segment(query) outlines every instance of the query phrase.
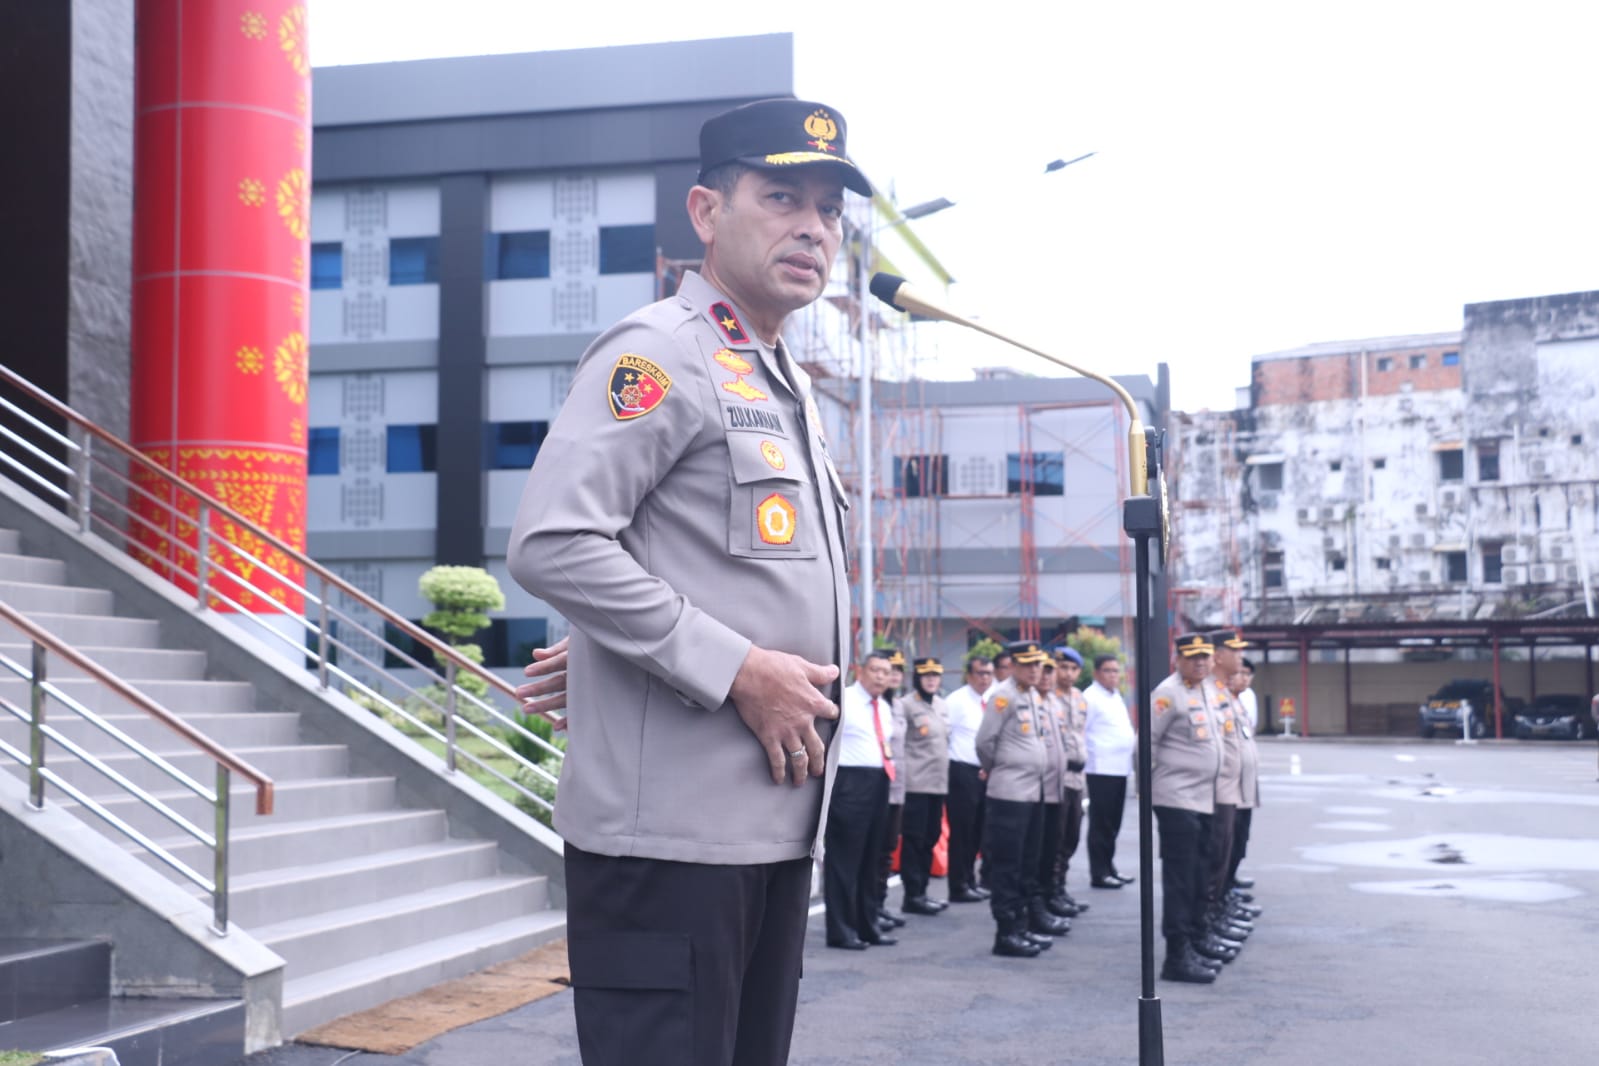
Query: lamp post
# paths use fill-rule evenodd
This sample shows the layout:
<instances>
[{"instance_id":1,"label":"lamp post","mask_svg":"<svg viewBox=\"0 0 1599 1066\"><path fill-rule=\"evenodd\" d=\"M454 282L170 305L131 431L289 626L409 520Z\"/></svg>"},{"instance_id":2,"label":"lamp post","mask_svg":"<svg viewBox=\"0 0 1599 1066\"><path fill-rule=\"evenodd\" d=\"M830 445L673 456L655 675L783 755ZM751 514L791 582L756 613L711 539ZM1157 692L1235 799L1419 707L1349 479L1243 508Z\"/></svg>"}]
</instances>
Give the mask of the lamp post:
<instances>
[{"instance_id":1,"label":"lamp post","mask_svg":"<svg viewBox=\"0 0 1599 1066\"><path fill-rule=\"evenodd\" d=\"M860 248L858 265L856 298L859 311L860 362L858 396L861 411L860 452L860 491L863 511L862 520L860 613L862 646L858 654L863 657L873 649L875 631L874 456L872 423L874 347L869 336L867 303L872 247L877 233L955 206L953 201L943 197L916 204L899 212L899 217L879 226L872 226L870 212L875 209L875 198L868 208L867 224L859 228Z\"/></svg>"}]
</instances>

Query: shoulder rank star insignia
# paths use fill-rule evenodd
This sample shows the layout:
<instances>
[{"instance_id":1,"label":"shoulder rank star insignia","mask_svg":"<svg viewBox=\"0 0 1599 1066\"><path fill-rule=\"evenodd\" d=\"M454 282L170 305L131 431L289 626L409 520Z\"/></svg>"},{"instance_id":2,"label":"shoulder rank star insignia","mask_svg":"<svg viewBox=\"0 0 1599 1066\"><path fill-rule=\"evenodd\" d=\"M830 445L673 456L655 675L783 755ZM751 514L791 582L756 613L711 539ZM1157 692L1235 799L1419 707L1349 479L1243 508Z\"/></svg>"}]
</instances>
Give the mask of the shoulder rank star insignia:
<instances>
[{"instance_id":1,"label":"shoulder rank star insignia","mask_svg":"<svg viewBox=\"0 0 1599 1066\"><path fill-rule=\"evenodd\" d=\"M712 358L720 366L740 376L752 373L754 368L751 363L727 348L722 348L713 354Z\"/></svg>"},{"instance_id":2,"label":"shoulder rank star insignia","mask_svg":"<svg viewBox=\"0 0 1599 1066\"><path fill-rule=\"evenodd\" d=\"M635 354L627 353L620 357L610 376L608 394L610 408L616 420L631 420L645 415L661 404L672 385L671 377L656 364Z\"/></svg>"},{"instance_id":3,"label":"shoulder rank star insignia","mask_svg":"<svg viewBox=\"0 0 1599 1066\"><path fill-rule=\"evenodd\" d=\"M740 376L732 381L722 383L722 389L731 393L748 402L763 402L769 399L768 394L744 381Z\"/></svg>"},{"instance_id":4,"label":"shoulder rank star insignia","mask_svg":"<svg viewBox=\"0 0 1599 1066\"><path fill-rule=\"evenodd\" d=\"M710 307L710 314L730 343L741 344L749 344L749 338L729 304L725 302L717 302Z\"/></svg>"}]
</instances>

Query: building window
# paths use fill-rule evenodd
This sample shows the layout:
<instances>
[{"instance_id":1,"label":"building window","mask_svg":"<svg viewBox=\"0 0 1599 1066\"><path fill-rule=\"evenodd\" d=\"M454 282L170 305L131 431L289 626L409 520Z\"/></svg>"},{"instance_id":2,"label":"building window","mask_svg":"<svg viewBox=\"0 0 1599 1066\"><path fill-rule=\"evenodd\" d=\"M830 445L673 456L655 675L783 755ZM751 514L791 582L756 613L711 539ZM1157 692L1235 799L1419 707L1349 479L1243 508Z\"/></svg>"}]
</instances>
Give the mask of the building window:
<instances>
[{"instance_id":1,"label":"building window","mask_svg":"<svg viewBox=\"0 0 1599 1066\"><path fill-rule=\"evenodd\" d=\"M1408 363L1409 368L1413 370L1423 369L1426 365L1426 354L1413 354L1409 356Z\"/></svg>"},{"instance_id":2,"label":"building window","mask_svg":"<svg viewBox=\"0 0 1599 1066\"><path fill-rule=\"evenodd\" d=\"M1453 448L1438 451L1438 468L1439 480L1446 482L1463 480L1464 476L1463 450L1458 448Z\"/></svg>"},{"instance_id":3,"label":"building window","mask_svg":"<svg viewBox=\"0 0 1599 1066\"><path fill-rule=\"evenodd\" d=\"M1441 359L1441 365L1446 366L1457 366L1460 362L1460 356L1458 351L1447 351L1442 354Z\"/></svg>"},{"instance_id":4,"label":"building window","mask_svg":"<svg viewBox=\"0 0 1599 1066\"><path fill-rule=\"evenodd\" d=\"M1464 551L1443 552L1445 568L1445 581L1452 583L1464 583L1468 580L1467 555Z\"/></svg>"},{"instance_id":5,"label":"building window","mask_svg":"<svg viewBox=\"0 0 1599 1066\"><path fill-rule=\"evenodd\" d=\"M386 470L390 473L436 472L436 424L416 424L412 425L391 425L387 427Z\"/></svg>"},{"instance_id":6,"label":"building window","mask_svg":"<svg viewBox=\"0 0 1599 1066\"><path fill-rule=\"evenodd\" d=\"M1266 589L1281 589L1285 586L1284 553L1280 551L1268 551L1263 553L1263 584Z\"/></svg>"},{"instance_id":7,"label":"building window","mask_svg":"<svg viewBox=\"0 0 1599 1066\"><path fill-rule=\"evenodd\" d=\"M1477 449L1478 469L1478 480L1484 482L1493 482L1500 480L1500 459L1498 445L1479 445Z\"/></svg>"},{"instance_id":8,"label":"building window","mask_svg":"<svg viewBox=\"0 0 1599 1066\"><path fill-rule=\"evenodd\" d=\"M896 493L909 498L944 496L948 494L948 464L946 455L917 455L896 457L894 464L894 489Z\"/></svg>"},{"instance_id":9,"label":"building window","mask_svg":"<svg viewBox=\"0 0 1599 1066\"><path fill-rule=\"evenodd\" d=\"M1571 437L1571 442L1572 446L1580 446L1583 442L1583 434L1573 434Z\"/></svg>"},{"instance_id":10,"label":"building window","mask_svg":"<svg viewBox=\"0 0 1599 1066\"><path fill-rule=\"evenodd\" d=\"M656 267L656 250L653 224L599 227L599 272L603 274L653 273Z\"/></svg>"},{"instance_id":11,"label":"building window","mask_svg":"<svg viewBox=\"0 0 1599 1066\"><path fill-rule=\"evenodd\" d=\"M311 244L310 289L315 290L338 289L342 287L342 242Z\"/></svg>"},{"instance_id":12,"label":"building window","mask_svg":"<svg viewBox=\"0 0 1599 1066\"><path fill-rule=\"evenodd\" d=\"M389 282L391 286L423 284L435 284L438 280L438 237L391 238L389 252Z\"/></svg>"},{"instance_id":13,"label":"building window","mask_svg":"<svg viewBox=\"0 0 1599 1066\"><path fill-rule=\"evenodd\" d=\"M545 230L485 234L485 257L484 272L486 280L533 279L550 277L550 233Z\"/></svg>"},{"instance_id":14,"label":"building window","mask_svg":"<svg viewBox=\"0 0 1599 1066\"><path fill-rule=\"evenodd\" d=\"M1332 473L1341 472L1342 468L1342 460L1332 460L1329 465Z\"/></svg>"},{"instance_id":15,"label":"building window","mask_svg":"<svg viewBox=\"0 0 1599 1066\"><path fill-rule=\"evenodd\" d=\"M338 427L313 427L309 429L308 450L308 475L338 475L340 466L340 431Z\"/></svg>"},{"instance_id":16,"label":"building window","mask_svg":"<svg viewBox=\"0 0 1599 1066\"><path fill-rule=\"evenodd\" d=\"M1394 370L1394 359L1391 357L1377 357L1376 364L1376 370L1379 372L1386 372Z\"/></svg>"},{"instance_id":17,"label":"building window","mask_svg":"<svg viewBox=\"0 0 1599 1066\"><path fill-rule=\"evenodd\" d=\"M484 468L490 470L529 470L548 431L548 422L543 421L489 423L485 427L485 449Z\"/></svg>"},{"instance_id":18,"label":"building window","mask_svg":"<svg viewBox=\"0 0 1599 1066\"><path fill-rule=\"evenodd\" d=\"M1482 559L1483 579L1485 584L1501 584L1503 580L1502 569L1503 571L1501 544L1484 544L1481 550Z\"/></svg>"},{"instance_id":19,"label":"building window","mask_svg":"<svg viewBox=\"0 0 1599 1066\"><path fill-rule=\"evenodd\" d=\"M1386 459L1381 457L1372 459L1372 466L1374 470L1383 470L1386 466Z\"/></svg>"},{"instance_id":20,"label":"building window","mask_svg":"<svg viewBox=\"0 0 1599 1066\"><path fill-rule=\"evenodd\" d=\"M1280 461L1273 463L1263 463L1256 466L1258 488L1263 491L1281 491L1283 486L1283 465Z\"/></svg>"},{"instance_id":21,"label":"building window","mask_svg":"<svg viewBox=\"0 0 1599 1066\"><path fill-rule=\"evenodd\" d=\"M1328 566L1331 572L1344 572L1346 569L1346 557L1340 553L1330 553L1327 557Z\"/></svg>"},{"instance_id":22,"label":"building window","mask_svg":"<svg viewBox=\"0 0 1599 1066\"><path fill-rule=\"evenodd\" d=\"M426 669L435 665L432 653L426 646L416 641L408 634L389 623L384 622L384 635L383 664L385 668L417 668L418 664ZM412 624L422 629L420 619L411 619Z\"/></svg>"},{"instance_id":23,"label":"building window","mask_svg":"<svg viewBox=\"0 0 1599 1066\"><path fill-rule=\"evenodd\" d=\"M1038 496L1062 496L1064 489L1064 454L1060 452L1029 452L1029 463L1024 471L1023 454L1011 453L1007 456L1007 494L1018 495L1023 491L1024 481L1028 483L1032 494Z\"/></svg>"},{"instance_id":24,"label":"building window","mask_svg":"<svg viewBox=\"0 0 1599 1066\"><path fill-rule=\"evenodd\" d=\"M548 645L548 621L543 618L501 618L491 620L488 632L478 634L484 653L484 666L494 668L519 668L527 666L532 660L532 649Z\"/></svg>"},{"instance_id":25,"label":"building window","mask_svg":"<svg viewBox=\"0 0 1599 1066\"><path fill-rule=\"evenodd\" d=\"M1392 560L1387 557L1375 557L1374 562L1375 568L1379 570L1387 571L1392 569Z\"/></svg>"}]
</instances>

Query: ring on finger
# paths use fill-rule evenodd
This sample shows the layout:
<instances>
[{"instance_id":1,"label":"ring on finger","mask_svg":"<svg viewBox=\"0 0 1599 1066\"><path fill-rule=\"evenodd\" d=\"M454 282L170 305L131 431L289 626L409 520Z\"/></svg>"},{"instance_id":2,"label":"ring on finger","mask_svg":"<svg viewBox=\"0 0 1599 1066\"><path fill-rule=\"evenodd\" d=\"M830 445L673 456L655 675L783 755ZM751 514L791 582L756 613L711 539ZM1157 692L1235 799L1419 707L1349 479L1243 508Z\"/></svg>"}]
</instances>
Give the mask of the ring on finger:
<instances>
[{"instance_id":1,"label":"ring on finger","mask_svg":"<svg viewBox=\"0 0 1599 1066\"><path fill-rule=\"evenodd\" d=\"M802 757L806 757L808 752L803 748L787 753L789 759L798 759Z\"/></svg>"}]
</instances>

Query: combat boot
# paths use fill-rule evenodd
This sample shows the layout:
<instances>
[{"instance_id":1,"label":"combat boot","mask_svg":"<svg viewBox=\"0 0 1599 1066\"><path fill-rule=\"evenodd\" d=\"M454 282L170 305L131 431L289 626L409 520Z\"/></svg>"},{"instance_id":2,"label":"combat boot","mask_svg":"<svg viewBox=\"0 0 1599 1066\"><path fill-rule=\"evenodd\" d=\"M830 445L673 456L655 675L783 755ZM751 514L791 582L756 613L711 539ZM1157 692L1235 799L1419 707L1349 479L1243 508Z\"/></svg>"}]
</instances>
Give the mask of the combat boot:
<instances>
[{"instance_id":1,"label":"combat boot","mask_svg":"<svg viewBox=\"0 0 1599 1066\"><path fill-rule=\"evenodd\" d=\"M1019 920L1014 914L997 919L996 936L992 950L993 954L1001 957L1028 958L1035 957L1041 953L1042 949L1024 936L1025 920Z\"/></svg>"},{"instance_id":2,"label":"combat boot","mask_svg":"<svg viewBox=\"0 0 1599 1066\"><path fill-rule=\"evenodd\" d=\"M1239 952L1238 946L1215 936L1211 934L1203 939L1192 943L1192 950L1203 957L1217 960L1224 963L1229 963L1236 959Z\"/></svg>"},{"instance_id":3,"label":"combat boot","mask_svg":"<svg viewBox=\"0 0 1599 1066\"><path fill-rule=\"evenodd\" d=\"M1217 973L1199 964L1192 954L1184 938L1168 937L1166 957L1160 975L1161 979L1175 982L1209 984L1215 981Z\"/></svg>"},{"instance_id":4,"label":"combat boot","mask_svg":"<svg viewBox=\"0 0 1599 1066\"><path fill-rule=\"evenodd\" d=\"M1049 912L1042 899L1035 898L1029 902L1027 910L1027 928L1030 932L1052 936L1064 935L1070 931L1071 923L1064 918L1058 917Z\"/></svg>"}]
</instances>

